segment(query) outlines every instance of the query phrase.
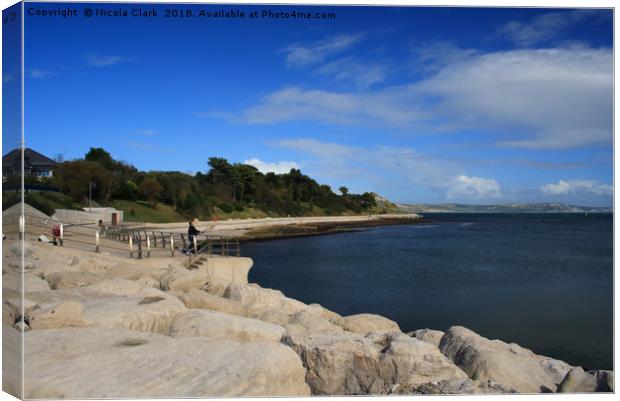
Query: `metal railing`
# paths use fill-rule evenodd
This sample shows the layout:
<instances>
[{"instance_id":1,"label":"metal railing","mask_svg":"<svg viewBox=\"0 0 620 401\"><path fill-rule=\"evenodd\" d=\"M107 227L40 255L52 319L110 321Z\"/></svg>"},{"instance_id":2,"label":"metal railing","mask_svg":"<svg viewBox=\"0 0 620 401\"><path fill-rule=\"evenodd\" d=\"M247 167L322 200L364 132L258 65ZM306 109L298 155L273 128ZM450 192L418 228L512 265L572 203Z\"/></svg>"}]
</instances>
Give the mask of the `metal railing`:
<instances>
[{"instance_id":1,"label":"metal railing","mask_svg":"<svg viewBox=\"0 0 620 401\"><path fill-rule=\"evenodd\" d=\"M124 220L123 222L117 225L117 226L122 227L141 227L145 225L145 223L140 221L138 221Z\"/></svg>"},{"instance_id":2,"label":"metal railing","mask_svg":"<svg viewBox=\"0 0 620 401\"><path fill-rule=\"evenodd\" d=\"M39 237L44 234L55 245L92 250L98 253L103 252L128 253L130 258L139 258L158 256L166 256L191 255L204 254L208 256L241 256L239 240L205 234L199 234L192 237L182 233L146 230L136 226L119 225L115 226L104 224L100 226L96 223L66 224L56 220L27 215L24 222L16 215L8 219L3 219L3 235L20 237L24 234L31 237Z\"/></svg>"},{"instance_id":3,"label":"metal railing","mask_svg":"<svg viewBox=\"0 0 620 401\"><path fill-rule=\"evenodd\" d=\"M127 242L129 246L130 257L136 256L137 258L150 257L154 254L160 255L169 253L170 256L175 256L177 253L190 255L195 254L205 254L208 256L240 256L241 253L239 240L204 234L199 234L191 237L185 234L181 233L136 229L128 230L109 230L105 233L122 242Z\"/></svg>"}]
</instances>

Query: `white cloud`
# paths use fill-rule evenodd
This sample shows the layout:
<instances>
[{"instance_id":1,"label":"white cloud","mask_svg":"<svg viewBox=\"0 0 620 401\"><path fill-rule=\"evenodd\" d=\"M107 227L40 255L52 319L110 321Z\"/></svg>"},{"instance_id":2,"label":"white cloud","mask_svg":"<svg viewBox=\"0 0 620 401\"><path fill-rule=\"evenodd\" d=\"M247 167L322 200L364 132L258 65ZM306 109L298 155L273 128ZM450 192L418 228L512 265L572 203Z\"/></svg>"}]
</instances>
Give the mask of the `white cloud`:
<instances>
[{"instance_id":1,"label":"white cloud","mask_svg":"<svg viewBox=\"0 0 620 401\"><path fill-rule=\"evenodd\" d=\"M89 65L97 67L101 67L113 65L125 60L125 58L120 56L112 55L107 55L91 54L87 56Z\"/></svg>"},{"instance_id":2,"label":"white cloud","mask_svg":"<svg viewBox=\"0 0 620 401\"><path fill-rule=\"evenodd\" d=\"M301 67L323 61L328 56L339 52L351 47L355 44L362 38L362 34L351 34L347 35L343 34L330 38L326 39L308 46L296 45L290 46L283 50L287 53L286 61L288 67Z\"/></svg>"},{"instance_id":3,"label":"white cloud","mask_svg":"<svg viewBox=\"0 0 620 401\"><path fill-rule=\"evenodd\" d=\"M301 120L340 125L360 125L371 122L394 125L410 125L416 120L425 117L415 112L411 102L406 100L410 95L405 88L391 88L375 92L355 93L342 93L319 90L306 90L296 87L288 87L272 93L262 98L258 104L248 108L241 113L241 120L250 123L272 124L288 121Z\"/></svg>"},{"instance_id":4,"label":"white cloud","mask_svg":"<svg viewBox=\"0 0 620 401\"><path fill-rule=\"evenodd\" d=\"M373 90L342 92L287 87L273 92L263 97L254 105L228 118L250 124L272 124L290 121L309 121L318 123L340 125L377 125L383 127L407 127L429 132L452 131L463 129L474 129L493 133L499 146L538 149L570 148L589 146L609 146L612 140L613 62L611 49L571 48L520 50L482 54L469 53L465 56L454 57L452 63L444 65L433 75L419 82ZM201 114L208 117L223 117L225 113L210 111Z\"/></svg>"},{"instance_id":5,"label":"white cloud","mask_svg":"<svg viewBox=\"0 0 620 401\"><path fill-rule=\"evenodd\" d=\"M455 178L452 188L447 193L447 197L451 199L459 199L476 200L498 198L502 196L501 187L495 179L472 176L470 177L462 174Z\"/></svg>"},{"instance_id":6,"label":"white cloud","mask_svg":"<svg viewBox=\"0 0 620 401\"><path fill-rule=\"evenodd\" d=\"M321 179L328 179L335 185L341 185L345 182L353 192L373 191L381 193L388 193L398 188L402 197L414 200L418 192L431 191L434 195L443 199L447 191L451 189L451 180L461 168L452 162L423 154L410 147L377 146L369 148L347 145L307 138L293 138L291 139L274 142L274 146L281 147L314 157L304 162L304 167L310 171L311 175ZM354 187L353 182L363 182L364 187Z\"/></svg>"},{"instance_id":7,"label":"white cloud","mask_svg":"<svg viewBox=\"0 0 620 401\"><path fill-rule=\"evenodd\" d=\"M289 161L282 161L274 163L265 162L257 158L253 158L246 160L242 163L256 167L260 172L265 173L272 172L278 174L282 174L290 172L291 169L299 169L299 165L297 163Z\"/></svg>"},{"instance_id":8,"label":"white cloud","mask_svg":"<svg viewBox=\"0 0 620 401\"><path fill-rule=\"evenodd\" d=\"M317 69L317 73L335 80L353 82L357 87L366 88L378 83L382 82L387 78L388 69L386 65L361 63L349 57L345 57L330 62Z\"/></svg>"},{"instance_id":9,"label":"white cloud","mask_svg":"<svg viewBox=\"0 0 620 401\"><path fill-rule=\"evenodd\" d=\"M158 135L158 132L154 130L148 129L144 130L142 130L138 132L139 135L146 136L154 136Z\"/></svg>"},{"instance_id":10,"label":"white cloud","mask_svg":"<svg viewBox=\"0 0 620 401\"><path fill-rule=\"evenodd\" d=\"M542 149L549 148L566 148L593 145L610 145L612 137L612 100L613 74L611 49L560 49L520 50L481 55L445 68L433 77L419 84L418 89L427 94L439 97L438 112L445 116L453 116L452 121L466 127L487 129L513 136L498 140L504 146Z\"/></svg>"},{"instance_id":11,"label":"white cloud","mask_svg":"<svg viewBox=\"0 0 620 401\"><path fill-rule=\"evenodd\" d=\"M326 142L319 141L314 139L304 138L291 138L293 139L281 140L274 143L276 146L300 151L324 158L335 158L344 159L362 150L361 148Z\"/></svg>"},{"instance_id":12,"label":"white cloud","mask_svg":"<svg viewBox=\"0 0 620 401\"><path fill-rule=\"evenodd\" d=\"M583 23L584 20L598 18L602 15L600 10L574 10L570 11L553 12L537 16L528 22L516 21L510 21L499 29L500 34L518 45L525 46L530 46L543 41L552 39L557 37L565 30L578 23Z\"/></svg>"},{"instance_id":13,"label":"white cloud","mask_svg":"<svg viewBox=\"0 0 620 401\"><path fill-rule=\"evenodd\" d=\"M34 68L33 68L28 71L29 72L28 76L31 78L43 78L48 77L51 73L48 71L40 69Z\"/></svg>"},{"instance_id":14,"label":"white cloud","mask_svg":"<svg viewBox=\"0 0 620 401\"><path fill-rule=\"evenodd\" d=\"M153 144L136 141L126 141L126 146L130 148L145 152L172 152L176 150L171 147L166 147Z\"/></svg>"},{"instance_id":15,"label":"white cloud","mask_svg":"<svg viewBox=\"0 0 620 401\"><path fill-rule=\"evenodd\" d=\"M416 44L412 49L413 62L414 68L421 66L423 70L436 72L449 65L458 63L482 53L475 49L462 49L447 41L440 41L438 42L425 42L420 44Z\"/></svg>"},{"instance_id":16,"label":"white cloud","mask_svg":"<svg viewBox=\"0 0 620 401\"><path fill-rule=\"evenodd\" d=\"M577 180L569 181L559 180L557 184L547 184L541 187L541 190L544 194L553 196L570 195L585 195L608 196L613 195L613 186L606 184L602 184L597 181L591 180Z\"/></svg>"}]
</instances>

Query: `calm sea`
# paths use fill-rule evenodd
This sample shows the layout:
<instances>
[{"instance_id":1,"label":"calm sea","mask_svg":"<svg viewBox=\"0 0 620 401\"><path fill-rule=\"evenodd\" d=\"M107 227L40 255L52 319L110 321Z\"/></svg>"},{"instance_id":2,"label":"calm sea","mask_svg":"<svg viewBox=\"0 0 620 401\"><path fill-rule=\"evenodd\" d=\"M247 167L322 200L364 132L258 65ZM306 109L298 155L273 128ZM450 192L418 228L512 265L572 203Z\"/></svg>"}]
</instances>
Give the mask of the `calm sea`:
<instances>
[{"instance_id":1,"label":"calm sea","mask_svg":"<svg viewBox=\"0 0 620 401\"><path fill-rule=\"evenodd\" d=\"M432 221L427 224L377 227L357 232L243 244L243 254L253 258L255 263L250 273L250 280L263 286L282 290L286 295L308 303L318 303L343 315L367 312L380 314L397 321L404 332L422 328L445 330L453 325L465 326L486 337L517 343L537 353L560 359L572 364L594 369L611 369L613 361L613 215L607 214L424 214Z\"/></svg>"}]
</instances>

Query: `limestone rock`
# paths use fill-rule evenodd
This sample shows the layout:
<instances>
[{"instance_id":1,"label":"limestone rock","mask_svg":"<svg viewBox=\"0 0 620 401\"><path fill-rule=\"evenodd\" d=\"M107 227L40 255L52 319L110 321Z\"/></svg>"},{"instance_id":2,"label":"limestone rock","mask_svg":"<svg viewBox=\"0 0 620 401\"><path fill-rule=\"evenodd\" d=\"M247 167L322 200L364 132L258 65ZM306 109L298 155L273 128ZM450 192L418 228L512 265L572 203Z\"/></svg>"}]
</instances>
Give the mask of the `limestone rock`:
<instances>
[{"instance_id":1,"label":"limestone rock","mask_svg":"<svg viewBox=\"0 0 620 401\"><path fill-rule=\"evenodd\" d=\"M60 272L50 273L45 277L52 289L56 290L87 286L97 281L98 277L93 274L84 272L64 271Z\"/></svg>"},{"instance_id":2,"label":"limestone rock","mask_svg":"<svg viewBox=\"0 0 620 401\"><path fill-rule=\"evenodd\" d=\"M609 370L596 370L587 372L592 374L596 377L597 381L597 385L596 392L614 392L614 372Z\"/></svg>"},{"instance_id":3,"label":"limestone rock","mask_svg":"<svg viewBox=\"0 0 620 401\"><path fill-rule=\"evenodd\" d=\"M297 336L307 336L315 334L334 333L342 333L343 329L324 318L318 315L305 310L302 311L290 316L284 326L288 335Z\"/></svg>"},{"instance_id":4,"label":"limestone rock","mask_svg":"<svg viewBox=\"0 0 620 401\"><path fill-rule=\"evenodd\" d=\"M173 337L202 337L219 338L244 342L279 342L286 331L282 327L254 319L230 315L220 312L205 310L194 310L178 315L172 322L169 334Z\"/></svg>"},{"instance_id":5,"label":"limestone rock","mask_svg":"<svg viewBox=\"0 0 620 401\"><path fill-rule=\"evenodd\" d=\"M410 336L434 345L438 347L440 343L441 339L445 333L441 331L428 329L419 329L407 334Z\"/></svg>"},{"instance_id":6,"label":"limestone rock","mask_svg":"<svg viewBox=\"0 0 620 401\"><path fill-rule=\"evenodd\" d=\"M54 304L46 304L38 305L34 310L30 312L28 318L30 328L34 330L41 329L72 327L79 327L87 325L83 319L84 307L80 303L72 301L66 301Z\"/></svg>"},{"instance_id":7,"label":"limestone rock","mask_svg":"<svg viewBox=\"0 0 620 401\"><path fill-rule=\"evenodd\" d=\"M288 314L281 312L277 310L266 310L259 313L253 313L252 317L266 322L282 326L286 326L289 322L292 316Z\"/></svg>"},{"instance_id":8,"label":"limestone rock","mask_svg":"<svg viewBox=\"0 0 620 401\"><path fill-rule=\"evenodd\" d=\"M23 250L24 257L28 257L33 255L34 250L34 246L30 243L28 241L24 241L23 246L21 241L16 241L11 244L8 248L9 251L9 255L14 256L12 257L20 258Z\"/></svg>"},{"instance_id":9,"label":"limestone rock","mask_svg":"<svg viewBox=\"0 0 620 401\"><path fill-rule=\"evenodd\" d=\"M346 330L358 334L365 335L371 332L383 331L390 332L400 332L400 329L397 323L380 315L370 314L359 314L343 317L340 322L341 326Z\"/></svg>"},{"instance_id":10,"label":"limestone rock","mask_svg":"<svg viewBox=\"0 0 620 401\"><path fill-rule=\"evenodd\" d=\"M223 297L230 282L222 278L211 276L207 276L207 280L203 288L207 293L220 297Z\"/></svg>"},{"instance_id":11,"label":"limestone rock","mask_svg":"<svg viewBox=\"0 0 620 401\"><path fill-rule=\"evenodd\" d=\"M4 299L5 299L2 306L3 314L3 324L12 326L17 322L22 314L28 316L32 310L36 308L37 304L29 299L18 297L9 297L5 296Z\"/></svg>"},{"instance_id":12,"label":"limestone rock","mask_svg":"<svg viewBox=\"0 0 620 401\"><path fill-rule=\"evenodd\" d=\"M207 277L204 272L197 270L187 270L186 268L172 265L160 279L160 285L163 290L184 291L186 292L192 289L200 289L207 283Z\"/></svg>"},{"instance_id":13,"label":"limestone rock","mask_svg":"<svg viewBox=\"0 0 620 401\"><path fill-rule=\"evenodd\" d=\"M379 394L386 393L391 384L386 383L384 376L394 374L394 367L388 367L388 372L383 373L381 364L379 362L380 350L369 340L351 333L342 334L322 334L305 337L285 336L285 342L300 355L303 363L307 370L306 380L314 395L338 395Z\"/></svg>"},{"instance_id":14,"label":"limestone rock","mask_svg":"<svg viewBox=\"0 0 620 401\"><path fill-rule=\"evenodd\" d=\"M443 337L440 344L441 351L457 365L463 369L471 379L481 381L490 380L501 384L506 388L525 393L536 393L546 391L556 391L558 385L564 378L571 367L566 363L536 354L515 344L508 344L498 340L490 340L480 336L472 331L460 326L454 326L449 329Z\"/></svg>"},{"instance_id":15,"label":"limestone rock","mask_svg":"<svg viewBox=\"0 0 620 401\"><path fill-rule=\"evenodd\" d=\"M63 248L57 247L44 247L38 246L34 258L35 272L42 277L47 277L53 273L64 272L76 272L89 273L98 276L104 274L108 268L109 261L101 255L97 258L72 256L61 254Z\"/></svg>"},{"instance_id":16,"label":"limestone rock","mask_svg":"<svg viewBox=\"0 0 620 401\"><path fill-rule=\"evenodd\" d=\"M382 346L381 352L383 358L391 360L396 369L396 376L394 382L409 385L416 385L434 381L467 379L466 374L441 353L438 348L429 343L412 338L400 332L375 332L365 336L376 344Z\"/></svg>"},{"instance_id":17,"label":"limestone rock","mask_svg":"<svg viewBox=\"0 0 620 401\"><path fill-rule=\"evenodd\" d=\"M210 256L202 255L197 262L201 265L197 268L205 273L208 277L219 278L228 283L248 284L248 273L253 264L253 260L251 258L243 257L236 257L232 258L222 257L215 255Z\"/></svg>"},{"instance_id":18,"label":"limestone rock","mask_svg":"<svg viewBox=\"0 0 620 401\"><path fill-rule=\"evenodd\" d=\"M586 372L580 367L574 367L576 368L571 368L557 388L557 392L564 393L576 393L595 392L598 385L596 376Z\"/></svg>"},{"instance_id":19,"label":"limestone rock","mask_svg":"<svg viewBox=\"0 0 620 401\"><path fill-rule=\"evenodd\" d=\"M158 289L160 288L160 284L159 281L154 279L154 278L146 276L142 276L144 277L141 277L137 280L136 281L145 287L157 288Z\"/></svg>"},{"instance_id":20,"label":"limestone rock","mask_svg":"<svg viewBox=\"0 0 620 401\"><path fill-rule=\"evenodd\" d=\"M110 328L119 328L168 334L172 320L179 314L187 311L184 305L177 299L169 295L163 293L157 296L136 296L97 298L87 301L84 305L84 319L87 325Z\"/></svg>"},{"instance_id":21,"label":"limestone rock","mask_svg":"<svg viewBox=\"0 0 620 401\"><path fill-rule=\"evenodd\" d=\"M336 324L340 324L341 316L317 304L308 305L294 299L286 297L281 291L263 288L255 284L246 285L231 283L226 290L224 297L241 303L247 311L247 316L285 327L288 333L294 335L306 335L330 332L342 332Z\"/></svg>"},{"instance_id":22,"label":"limestone rock","mask_svg":"<svg viewBox=\"0 0 620 401\"><path fill-rule=\"evenodd\" d=\"M435 380L452 380L467 379L466 375L439 352L436 347L409 337L401 333L373 333L366 337L345 331L338 333L311 335L306 337L286 336L285 340L300 356L307 369L306 380L314 394L346 395L365 394L388 394L397 385L419 385Z\"/></svg>"},{"instance_id":23,"label":"limestone rock","mask_svg":"<svg viewBox=\"0 0 620 401\"><path fill-rule=\"evenodd\" d=\"M158 288L154 288L154 283L159 284L158 282L149 277L136 280L131 280L123 278L117 278L105 279L88 286L84 287L84 291L92 291L101 294L108 294L121 296L132 295L157 296L161 294L161 292Z\"/></svg>"},{"instance_id":24,"label":"limestone rock","mask_svg":"<svg viewBox=\"0 0 620 401\"><path fill-rule=\"evenodd\" d=\"M342 316L332 311L327 309L319 304L314 303L308 305L308 306L312 312L319 315L323 318L328 320L334 323L338 324L342 318Z\"/></svg>"},{"instance_id":25,"label":"limestone rock","mask_svg":"<svg viewBox=\"0 0 620 401\"><path fill-rule=\"evenodd\" d=\"M90 258L78 258L72 260L72 266L78 271L89 273L99 276L104 274L108 272L110 262L107 260L101 257L97 259L88 257Z\"/></svg>"},{"instance_id":26,"label":"limestone rock","mask_svg":"<svg viewBox=\"0 0 620 401\"><path fill-rule=\"evenodd\" d=\"M175 292L175 294L189 309L205 309L217 311L233 315L242 316L246 316L247 312L243 305L239 302L213 295L205 291L193 288L188 292Z\"/></svg>"},{"instance_id":27,"label":"limestone rock","mask_svg":"<svg viewBox=\"0 0 620 401\"><path fill-rule=\"evenodd\" d=\"M149 331L167 334L172 320L175 316L188 310L177 298L154 288L146 288L139 293L121 296L101 292L88 286L79 288L31 293L28 294L29 299L40 304L51 304L72 301L81 304L84 310L83 319L85 325L109 328L120 328L141 331Z\"/></svg>"},{"instance_id":28,"label":"limestone rock","mask_svg":"<svg viewBox=\"0 0 620 401\"><path fill-rule=\"evenodd\" d=\"M158 281L159 281L162 275L166 273L167 269L165 268L157 268L150 266L146 266L135 263L125 262L120 262L110 267L103 276L103 278L124 278L132 280L136 280L145 277L150 277Z\"/></svg>"},{"instance_id":29,"label":"limestone rock","mask_svg":"<svg viewBox=\"0 0 620 401\"><path fill-rule=\"evenodd\" d=\"M22 319L23 320L18 320L12 327L21 332L25 332L30 330L30 326Z\"/></svg>"},{"instance_id":30,"label":"limestone rock","mask_svg":"<svg viewBox=\"0 0 620 401\"><path fill-rule=\"evenodd\" d=\"M299 301L285 296L281 291L263 288L255 284L246 285L235 283L231 283L226 290L224 297L230 299L240 302L246 307L249 316L257 316L266 312L277 311L285 315L292 315L302 310L306 310L312 313L319 314L324 312L315 307L311 307Z\"/></svg>"},{"instance_id":31,"label":"limestone rock","mask_svg":"<svg viewBox=\"0 0 620 401\"><path fill-rule=\"evenodd\" d=\"M286 346L274 343L245 343L209 338L172 338L157 334L96 328L92 329L68 329L31 331L26 334L25 357L29 378L26 382L25 398L78 398L153 398L271 396L309 396L309 390L304 380L305 372L298 356Z\"/></svg>"},{"instance_id":32,"label":"limestone rock","mask_svg":"<svg viewBox=\"0 0 620 401\"><path fill-rule=\"evenodd\" d=\"M24 286L25 284L24 292L43 291L47 291L51 289L48 282L35 275L28 273L24 273ZM3 288L11 289L15 291L19 292L22 287L22 278L20 273L8 273L2 276L2 284Z\"/></svg>"},{"instance_id":33,"label":"limestone rock","mask_svg":"<svg viewBox=\"0 0 620 401\"><path fill-rule=\"evenodd\" d=\"M13 325L2 325L2 390L17 397L23 397L21 390L22 388L23 366L21 362L23 345L21 331L12 327Z\"/></svg>"},{"instance_id":34,"label":"limestone rock","mask_svg":"<svg viewBox=\"0 0 620 401\"><path fill-rule=\"evenodd\" d=\"M18 320L19 316L19 313L14 309L5 303L3 303L2 306L2 321L3 325L13 326Z\"/></svg>"},{"instance_id":35,"label":"limestone rock","mask_svg":"<svg viewBox=\"0 0 620 401\"><path fill-rule=\"evenodd\" d=\"M515 391L509 391L499 384L495 383L491 381L481 382L468 379L462 379L458 380L448 380L434 381L415 386L405 385L396 385L391 394L405 395L410 394L475 394L495 394L512 393Z\"/></svg>"}]
</instances>

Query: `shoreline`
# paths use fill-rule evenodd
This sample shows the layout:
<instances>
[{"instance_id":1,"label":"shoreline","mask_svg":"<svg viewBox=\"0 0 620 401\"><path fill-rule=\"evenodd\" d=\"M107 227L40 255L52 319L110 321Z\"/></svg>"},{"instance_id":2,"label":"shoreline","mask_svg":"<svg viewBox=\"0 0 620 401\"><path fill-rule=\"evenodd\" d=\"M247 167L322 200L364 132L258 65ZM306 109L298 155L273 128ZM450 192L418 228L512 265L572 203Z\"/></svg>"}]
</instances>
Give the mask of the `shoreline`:
<instances>
[{"instance_id":1,"label":"shoreline","mask_svg":"<svg viewBox=\"0 0 620 401\"><path fill-rule=\"evenodd\" d=\"M221 221L200 221L197 225L198 229L209 234L242 241L253 240L273 239L314 235L322 235L348 231L359 228L386 225L409 224L418 224L426 221L420 214L383 214L381 215L326 216L296 217L249 219L233 219ZM187 222L180 222L176 223L166 223L156 224L147 222L143 228L150 230L156 230L185 233L187 229Z\"/></svg>"},{"instance_id":2,"label":"shoreline","mask_svg":"<svg viewBox=\"0 0 620 401\"><path fill-rule=\"evenodd\" d=\"M398 323L380 315L367 313L344 316L315 303L307 304L277 291L248 282L248 273L253 263L248 257L213 257L189 263L186 259L173 257L130 259L45 244L26 240L25 304L26 320L20 318L21 300L17 286L20 282L19 246L9 243L3 252L6 272L3 282L3 325L12 342L3 343L5 355L17 355L19 331L25 327L26 359L31 368L26 398L188 397L461 394L613 391L613 370L585 370L533 352L516 344L486 338L462 326L453 326L444 331L422 328L404 333ZM143 375L173 377L163 389L152 382L132 379ZM120 370L132 370L136 374L109 382ZM93 382L89 388L80 387L81 382ZM159 366L158 375L152 375L152 366ZM56 369L61 363L66 369ZM225 370L225 375L213 374Z\"/></svg>"},{"instance_id":3,"label":"shoreline","mask_svg":"<svg viewBox=\"0 0 620 401\"><path fill-rule=\"evenodd\" d=\"M428 223L428 221L422 217L413 221L409 218L393 218L358 222L354 221L350 222L341 222L310 224L309 223L267 227L255 229L247 232L237 238L241 242L254 242L293 238L316 236L355 232L363 231L364 229L374 227L398 225L411 225Z\"/></svg>"}]
</instances>

